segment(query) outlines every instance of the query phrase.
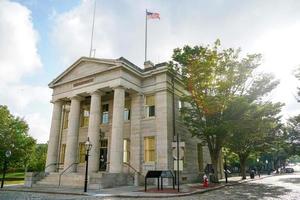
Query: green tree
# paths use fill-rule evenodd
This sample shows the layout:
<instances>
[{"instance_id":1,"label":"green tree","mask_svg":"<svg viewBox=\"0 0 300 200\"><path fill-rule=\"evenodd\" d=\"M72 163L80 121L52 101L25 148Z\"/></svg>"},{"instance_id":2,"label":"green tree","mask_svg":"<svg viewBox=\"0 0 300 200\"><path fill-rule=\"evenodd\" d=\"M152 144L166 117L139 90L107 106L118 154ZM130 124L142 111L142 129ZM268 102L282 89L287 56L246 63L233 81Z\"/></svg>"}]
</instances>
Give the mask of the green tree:
<instances>
[{"instance_id":1,"label":"green tree","mask_svg":"<svg viewBox=\"0 0 300 200\"><path fill-rule=\"evenodd\" d=\"M242 98L239 103L232 104L233 109L237 109L239 107L243 107L244 112L240 119L236 123L231 126L231 134L227 141L226 146L232 151L238 155L240 163L241 171L241 175L243 179L246 179L246 162L250 155L259 154L260 151L266 151L266 148L274 147L273 144L277 134L281 126L279 113L281 112L281 108L283 105L279 103L274 104L270 102L264 103L256 103L258 102L250 103L246 98Z\"/></svg>"},{"instance_id":2,"label":"green tree","mask_svg":"<svg viewBox=\"0 0 300 200\"><path fill-rule=\"evenodd\" d=\"M300 115L299 115L297 116L296 116L289 118L286 124L286 141L289 146L289 151L290 155L295 155L300 154Z\"/></svg>"},{"instance_id":3,"label":"green tree","mask_svg":"<svg viewBox=\"0 0 300 200\"><path fill-rule=\"evenodd\" d=\"M30 159L29 165L28 168L29 171L42 171L46 168L45 167L47 152L47 144L36 144L35 147L34 151Z\"/></svg>"},{"instance_id":4,"label":"green tree","mask_svg":"<svg viewBox=\"0 0 300 200\"><path fill-rule=\"evenodd\" d=\"M208 145L209 150L215 174L216 181L218 181L217 175L218 173L218 161L222 147L224 146L226 140L230 134L229 128L232 123L239 119L240 112L231 113L226 111L237 96L246 95L254 101L263 95L265 90L272 90L277 84L277 82L269 82L269 84L261 84L264 82L268 82L270 75L254 76L254 70L259 66L261 58L259 54L248 55L242 59L240 56L240 49L236 50L231 48L227 49L221 49L219 40L217 40L213 46L197 46L193 47L187 46L175 49L173 55L172 60L169 64L172 71L181 72L182 81L189 94L183 97L183 101L187 102L188 106L182 107L182 120L193 136L197 136ZM257 84L263 87L256 87Z\"/></svg>"},{"instance_id":5,"label":"green tree","mask_svg":"<svg viewBox=\"0 0 300 200\"><path fill-rule=\"evenodd\" d=\"M3 164L4 155L7 150L11 150L12 153L9 159L10 167L14 167L16 168L21 167L26 169L35 145L35 141L32 137L27 134L29 129L27 123L22 119L11 114L7 107L0 105L0 142L1 140L0 147L0 163Z\"/></svg>"}]
</instances>

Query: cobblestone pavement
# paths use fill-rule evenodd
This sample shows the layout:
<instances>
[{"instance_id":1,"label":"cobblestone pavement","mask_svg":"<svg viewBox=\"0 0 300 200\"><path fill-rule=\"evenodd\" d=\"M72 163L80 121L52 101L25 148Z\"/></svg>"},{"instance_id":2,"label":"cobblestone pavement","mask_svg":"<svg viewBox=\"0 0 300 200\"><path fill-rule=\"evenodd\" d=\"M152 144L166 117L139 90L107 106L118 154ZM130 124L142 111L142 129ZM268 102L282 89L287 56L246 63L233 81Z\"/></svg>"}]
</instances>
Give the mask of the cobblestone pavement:
<instances>
[{"instance_id":1,"label":"cobblestone pavement","mask_svg":"<svg viewBox=\"0 0 300 200\"><path fill-rule=\"evenodd\" d=\"M225 188L201 194L190 196L174 198L165 198L168 199L175 200L179 199L188 200L218 200L222 199L231 200L260 199L267 200L275 200L279 199L290 200L295 200L300 199L300 174L293 174L289 175L274 176L249 182L238 185L225 187ZM111 200L128 200L131 198L122 198L100 197L83 196L67 195L43 194L36 193L22 192L16 192L0 191L0 199L7 200L13 199L18 200L25 199L42 200L46 199L53 200L51 199L71 200L75 199L84 200L96 199ZM143 200L149 200L149 198L145 199Z\"/></svg>"}]
</instances>

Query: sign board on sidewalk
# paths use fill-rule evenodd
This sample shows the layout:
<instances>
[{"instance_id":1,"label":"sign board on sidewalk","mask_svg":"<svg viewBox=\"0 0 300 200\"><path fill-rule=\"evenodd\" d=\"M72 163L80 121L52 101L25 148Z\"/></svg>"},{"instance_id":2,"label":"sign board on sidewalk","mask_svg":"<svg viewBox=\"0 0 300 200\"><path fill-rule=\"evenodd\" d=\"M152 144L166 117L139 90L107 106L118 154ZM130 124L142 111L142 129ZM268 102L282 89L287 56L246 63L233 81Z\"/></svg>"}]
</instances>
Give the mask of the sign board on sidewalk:
<instances>
[{"instance_id":1,"label":"sign board on sidewalk","mask_svg":"<svg viewBox=\"0 0 300 200\"><path fill-rule=\"evenodd\" d=\"M182 160L184 159L184 151L185 143L183 142L179 142L179 159ZM172 145L172 151L173 157L176 161L177 157L177 142L173 142Z\"/></svg>"}]
</instances>

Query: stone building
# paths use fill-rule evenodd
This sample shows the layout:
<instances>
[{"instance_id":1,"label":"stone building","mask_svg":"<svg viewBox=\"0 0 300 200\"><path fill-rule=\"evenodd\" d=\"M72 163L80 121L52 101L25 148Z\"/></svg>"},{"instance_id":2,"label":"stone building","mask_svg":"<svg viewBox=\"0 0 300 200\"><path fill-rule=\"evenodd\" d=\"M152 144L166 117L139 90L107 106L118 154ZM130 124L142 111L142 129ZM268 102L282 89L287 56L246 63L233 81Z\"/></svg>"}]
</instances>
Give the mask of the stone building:
<instances>
[{"instance_id":1,"label":"stone building","mask_svg":"<svg viewBox=\"0 0 300 200\"><path fill-rule=\"evenodd\" d=\"M166 63L154 65L150 62L146 62L143 69L135 65L122 57L118 59L101 59L82 57L51 82L49 86L53 91L52 99L53 107L52 120L48 148L46 167L47 176L40 183L49 184L58 181L65 185L82 186L85 167L85 142L88 138L92 145L89 158L89 188L97 188L110 187L121 185L132 184L134 173L136 184L139 177L143 177L148 170L174 170L174 162L172 153L174 140L173 125L173 91L175 92L175 117L176 131L180 136L180 140L184 147L183 170L181 174L181 181L186 182L200 181L199 176L210 159L207 148L203 147L198 140L190 135L179 120L179 109L181 105L179 98L183 94L183 89L180 80L175 76L173 89L171 74L168 70Z\"/></svg>"}]
</instances>

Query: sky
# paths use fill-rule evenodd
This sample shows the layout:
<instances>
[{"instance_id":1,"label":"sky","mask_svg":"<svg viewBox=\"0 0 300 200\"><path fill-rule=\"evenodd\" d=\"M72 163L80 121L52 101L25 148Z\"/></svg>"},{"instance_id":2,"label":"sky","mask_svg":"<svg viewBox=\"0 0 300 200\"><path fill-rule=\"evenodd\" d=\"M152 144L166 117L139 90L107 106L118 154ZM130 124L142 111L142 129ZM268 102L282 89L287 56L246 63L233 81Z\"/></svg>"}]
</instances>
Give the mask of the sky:
<instances>
[{"instance_id":1,"label":"sky","mask_svg":"<svg viewBox=\"0 0 300 200\"><path fill-rule=\"evenodd\" d=\"M219 37L223 47L241 48L244 55L248 53L262 53L263 59L260 70L272 73L282 82L268 98L275 102L279 101L286 104L282 112L283 120L300 113L300 104L295 99L298 83L292 72L300 65L300 1L294 0L253 0L249 1L231 0L185 0L138 0L117 0L113 1L97 0L94 39L95 56L101 58L119 58L121 55L142 68L144 56L145 9L160 13L161 20L148 20L148 58L154 63L170 61L173 49L187 45L202 45L211 44ZM49 135L52 111L51 96L52 91L48 87L48 83L55 78L80 57L89 55L94 0L0 0L0 104L7 105L13 114L22 117L28 122L30 129L29 134L35 138L40 143L47 142Z\"/></svg>"}]
</instances>

